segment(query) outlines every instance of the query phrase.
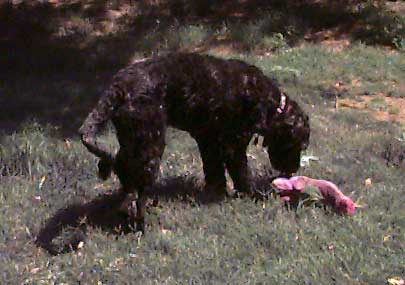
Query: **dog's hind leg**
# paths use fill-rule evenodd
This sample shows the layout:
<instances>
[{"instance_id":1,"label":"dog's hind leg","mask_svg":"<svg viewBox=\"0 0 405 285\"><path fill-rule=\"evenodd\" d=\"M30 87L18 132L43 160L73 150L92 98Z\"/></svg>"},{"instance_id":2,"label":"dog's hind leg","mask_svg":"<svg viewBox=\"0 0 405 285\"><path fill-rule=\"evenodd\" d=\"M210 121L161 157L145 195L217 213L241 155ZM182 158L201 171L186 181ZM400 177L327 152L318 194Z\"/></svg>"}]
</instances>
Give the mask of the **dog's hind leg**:
<instances>
[{"instance_id":1,"label":"dog's hind leg","mask_svg":"<svg viewBox=\"0 0 405 285\"><path fill-rule=\"evenodd\" d=\"M136 231L144 232L144 227L146 200L146 192L153 186L158 175L160 160L165 147L165 138L166 124L162 115L149 108L150 114L153 118L146 116L135 119L113 120L117 130L117 134L120 145L120 149L115 160L114 171L117 175L122 185L122 190L128 194L137 192L136 205L136 210L130 208L130 213L134 212L133 215L133 220L136 224Z\"/></svg>"}]
</instances>

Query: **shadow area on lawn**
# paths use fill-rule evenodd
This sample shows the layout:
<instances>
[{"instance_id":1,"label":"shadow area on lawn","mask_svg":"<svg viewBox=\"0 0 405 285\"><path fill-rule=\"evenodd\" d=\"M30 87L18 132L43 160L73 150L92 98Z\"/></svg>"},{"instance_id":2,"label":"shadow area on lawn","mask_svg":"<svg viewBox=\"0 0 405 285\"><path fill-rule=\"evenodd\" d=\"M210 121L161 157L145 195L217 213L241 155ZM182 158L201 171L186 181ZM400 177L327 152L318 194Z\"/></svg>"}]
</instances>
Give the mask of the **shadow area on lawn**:
<instances>
[{"instance_id":1,"label":"shadow area on lawn","mask_svg":"<svg viewBox=\"0 0 405 285\"><path fill-rule=\"evenodd\" d=\"M40 230L35 241L36 245L46 250L52 255L56 255L76 250L79 246L80 242L86 240L86 232L88 227L100 228L104 231L117 237L133 232L131 220L129 215L122 206L131 202L134 198L129 198L123 192L111 190L113 191L102 195L86 203L75 203L57 211L52 217L47 220L45 224ZM202 187L197 185L194 178L174 177L165 179L159 183L151 190L146 192L148 198L153 199L153 203L147 203L147 212L153 207L158 207L157 201L178 201L186 203L204 205L221 201L215 197L210 197L210 195L202 191ZM69 229L69 237L63 236L63 231ZM53 243L55 239L62 239L61 245Z\"/></svg>"},{"instance_id":2,"label":"shadow area on lawn","mask_svg":"<svg viewBox=\"0 0 405 285\"><path fill-rule=\"evenodd\" d=\"M81 204L76 203L59 210L50 218L46 222L37 235L35 242L37 246L46 250L52 255L56 255L66 253L77 250L81 241L86 241L86 232L89 227L102 229L102 230L119 238L119 236L133 232L130 216L122 209L122 205L126 205L134 200L119 191L110 190L113 191L95 198L89 202ZM209 193L203 190L203 186L199 183L195 177L186 178L180 176L167 178L159 182L156 186L146 193L147 197L153 200L153 203L147 203L147 211L150 211L152 207L160 207L157 201L175 201L195 205L206 205L218 203L224 201L228 198ZM253 195L248 197L254 200L261 200L269 198L272 192L269 186L274 177L263 177L253 179L252 183ZM69 229L69 236L67 237L62 234L65 229ZM61 243L55 244L53 240L59 240L62 239Z\"/></svg>"},{"instance_id":3,"label":"shadow area on lawn","mask_svg":"<svg viewBox=\"0 0 405 285\"><path fill-rule=\"evenodd\" d=\"M0 105L5 106L0 115L0 130L7 132L18 130L25 121L34 119L42 123L58 126L61 134L66 137L75 136L82 121L114 73L135 58L187 48L204 52L219 46L231 45L234 50L242 52L254 48L259 39L281 33L292 47L310 35L310 40L316 42L328 28L333 30L333 37L349 34L354 38L374 44L390 44L392 32L386 32L384 28L396 20L383 9L372 5L356 10L352 8L362 1L312 1L249 0L245 1L209 1L205 0L191 1L174 0L160 1L51 1L22 1L17 5L0 0ZM196 32L201 31L202 38L196 42L191 27L199 27ZM369 19L370 23L357 23L360 19ZM120 27L115 30L108 30L111 25ZM186 31L185 40L180 35L181 31Z\"/></svg>"}]
</instances>

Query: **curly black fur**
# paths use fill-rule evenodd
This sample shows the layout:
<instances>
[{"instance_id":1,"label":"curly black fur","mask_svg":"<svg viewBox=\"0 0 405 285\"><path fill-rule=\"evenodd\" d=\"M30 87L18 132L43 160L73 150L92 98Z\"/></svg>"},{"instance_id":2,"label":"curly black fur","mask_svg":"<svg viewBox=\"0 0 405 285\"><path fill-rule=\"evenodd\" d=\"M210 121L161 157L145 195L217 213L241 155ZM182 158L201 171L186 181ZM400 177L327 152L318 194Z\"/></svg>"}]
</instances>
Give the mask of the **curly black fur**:
<instances>
[{"instance_id":1,"label":"curly black fur","mask_svg":"<svg viewBox=\"0 0 405 285\"><path fill-rule=\"evenodd\" d=\"M125 192L133 192L136 187L138 193L137 212L136 219L143 230L144 203L143 192L154 183L157 174L161 156L165 146L165 133L168 125L187 131L196 139L201 154L207 189L215 189L216 193L224 194L226 187L224 172L226 167L234 181L235 188L239 191L248 191L246 148L253 134L258 133L264 136L265 142L269 147L269 154L273 167L286 174L296 171L299 166L300 152L307 148L310 132L308 117L296 103L280 92L275 83L254 66L238 60L225 60L206 55L190 54L172 54L167 56L157 57L133 64L117 73L111 85L105 92L80 129L83 143L92 153L101 158L99 165L99 176L106 179L112 169L117 174ZM95 141L95 136L108 120L112 120L117 132L120 149L116 156Z\"/></svg>"}]
</instances>

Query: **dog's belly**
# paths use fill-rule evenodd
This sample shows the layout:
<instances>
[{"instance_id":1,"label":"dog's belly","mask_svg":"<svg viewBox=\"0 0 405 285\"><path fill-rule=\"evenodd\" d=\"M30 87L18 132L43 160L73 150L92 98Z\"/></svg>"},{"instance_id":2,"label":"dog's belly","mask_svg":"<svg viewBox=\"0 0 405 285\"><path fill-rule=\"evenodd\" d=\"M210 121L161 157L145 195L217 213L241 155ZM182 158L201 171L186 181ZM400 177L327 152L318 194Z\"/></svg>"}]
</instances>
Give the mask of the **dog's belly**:
<instances>
[{"instance_id":1,"label":"dog's belly","mask_svg":"<svg viewBox=\"0 0 405 285\"><path fill-rule=\"evenodd\" d=\"M195 111L185 110L181 112L169 113L167 118L168 122L167 123L171 126L188 132L193 135L193 134L197 134L205 132L212 132L221 130L221 125L219 119L217 120L213 119L212 116L203 110L199 112Z\"/></svg>"},{"instance_id":2,"label":"dog's belly","mask_svg":"<svg viewBox=\"0 0 405 285\"><path fill-rule=\"evenodd\" d=\"M249 125L249 121L243 116L236 116L238 114L209 112L203 109L197 110L184 110L183 112L169 113L167 122L169 126L188 132L193 138L206 137L215 138L218 142L222 141L226 138L227 140L231 139L232 140L242 136L247 136L252 135L253 127Z\"/></svg>"}]
</instances>

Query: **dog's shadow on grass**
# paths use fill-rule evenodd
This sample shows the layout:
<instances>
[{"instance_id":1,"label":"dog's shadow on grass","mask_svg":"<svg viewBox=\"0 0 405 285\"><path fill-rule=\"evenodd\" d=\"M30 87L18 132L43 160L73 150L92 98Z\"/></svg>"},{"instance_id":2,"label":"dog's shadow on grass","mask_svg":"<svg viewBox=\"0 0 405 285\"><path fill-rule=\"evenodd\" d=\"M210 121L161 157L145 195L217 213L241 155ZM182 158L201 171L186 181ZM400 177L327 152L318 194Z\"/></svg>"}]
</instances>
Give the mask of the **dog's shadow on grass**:
<instances>
[{"instance_id":1,"label":"dog's shadow on grass","mask_svg":"<svg viewBox=\"0 0 405 285\"><path fill-rule=\"evenodd\" d=\"M100 228L108 233L113 234L118 236L132 232L130 217L122 207L128 200L127 196L123 193L119 191L111 191L111 192L98 197L89 202L81 204L76 203L59 210L50 218L46 222L39 232L35 241L37 246L43 248L53 255L69 252L75 250L80 246L80 242L85 240L86 236L86 231L89 226ZM156 197L159 201L166 201L170 200L183 201L187 203L207 204L214 201L202 192L202 187L196 183L196 179L180 177L166 178L148 191L146 195L156 201ZM58 239L65 239L62 234L66 228L70 230L74 233L66 240L62 241L62 246L53 242Z\"/></svg>"}]
</instances>

